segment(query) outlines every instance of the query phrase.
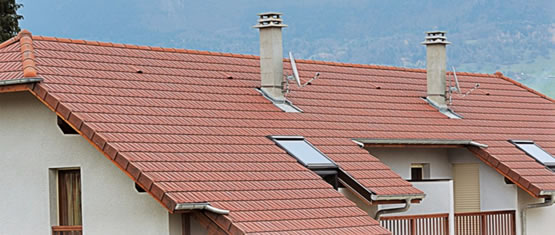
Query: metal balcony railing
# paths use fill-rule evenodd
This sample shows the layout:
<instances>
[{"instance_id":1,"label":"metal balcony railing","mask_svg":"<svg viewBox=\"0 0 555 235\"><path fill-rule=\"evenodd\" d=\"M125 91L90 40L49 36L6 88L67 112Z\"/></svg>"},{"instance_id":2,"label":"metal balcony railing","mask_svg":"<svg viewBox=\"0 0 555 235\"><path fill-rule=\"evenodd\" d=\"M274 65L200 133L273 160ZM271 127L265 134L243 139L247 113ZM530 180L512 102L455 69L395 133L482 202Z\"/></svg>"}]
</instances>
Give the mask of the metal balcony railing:
<instances>
[{"instance_id":1,"label":"metal balcony railing","mask_svg":"<svg viewBox=\"0 0 555 235\"><path fill-rule=\"evenodd\" d=\"M78 226L52 226L52 235L82 235L82 226L80 225Z\"/></svg>"},{"instance_id":2,"label":"metal balcony railing","mask_svg":"<svg viewBox=\"0 0 555 235\"><path fill-rule=\"evenodd\" d=\"M491 211L481 212L455 213L454 226L455 235L516 235L515 214L515 210L506 210L504 211ZM443 214L434 214L403 216L380 217L380 225L391 231L393 235L449 235L449 214L445 213Z\"/></svg>"}]
</instances>

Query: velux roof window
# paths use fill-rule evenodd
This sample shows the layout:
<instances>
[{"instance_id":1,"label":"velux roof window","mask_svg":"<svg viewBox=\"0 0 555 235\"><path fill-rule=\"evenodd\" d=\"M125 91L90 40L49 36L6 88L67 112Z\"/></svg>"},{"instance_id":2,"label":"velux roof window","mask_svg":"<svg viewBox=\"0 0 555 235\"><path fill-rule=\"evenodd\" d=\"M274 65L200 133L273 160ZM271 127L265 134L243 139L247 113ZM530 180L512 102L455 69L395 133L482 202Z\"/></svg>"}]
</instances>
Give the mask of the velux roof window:
<instances>
[{"instance_id":1,"label":"velux roof window","mask_svg":"<svg viewBox=\"0 0 555 235\"><path fill-rule=\"evenodd\" d=\"M523 151L528 155L532 157L536 160L552 170L555 170L555 158L549 154L549 153L542 149L538 146L532 141L528 140L510 140L510 142L517 146L517 147Z\"/></svg>"},{"instance_id":2,"label":"velux roof window","mask_svg":"<svg viewBox=\"0 0 555 235\"><path fill-rule=\"evenodd\" d=\"M331 160L301 136L269 136L275 143L293 157L297 159L298 162L319 175L326 181L336 188L338 187L338 182L337 178L338 172L338 166Z\"/></svg>"}]
</instances>

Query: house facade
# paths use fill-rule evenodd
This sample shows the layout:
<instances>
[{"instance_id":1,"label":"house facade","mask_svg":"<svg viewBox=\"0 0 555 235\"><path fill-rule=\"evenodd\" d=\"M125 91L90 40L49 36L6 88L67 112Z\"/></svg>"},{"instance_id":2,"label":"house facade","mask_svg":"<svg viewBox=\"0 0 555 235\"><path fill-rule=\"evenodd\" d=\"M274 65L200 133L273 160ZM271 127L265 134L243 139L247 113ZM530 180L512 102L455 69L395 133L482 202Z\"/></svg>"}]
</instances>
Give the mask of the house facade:
<instances>
[{"instance_id":1,"label":"house facade","mask_svg":"<svg viewBox=\"0 0 555 235\"><path fill-rule=\"evenodd\" d=\"M107 161L97 149L77 134L66 134L57 126L57 116L32 95L26 92L1 93L2 123L0 127L3 133L1 137L3 153L3 178L1 182L10 192L2 201L3 211L0 218L2 222L2 233L11 234L46 234L52 227L60 224L60 215L67 214L60 206L60 198L64 196L60 190L59 173L66 171L76 171L80 172L81 208L80 219L87 234L172 234L181 235L181 217L177 214L170 214L146 193L141 193L136 190L133 181L114 165ZM202 229L194 219L191 227Z\"/></svg>"},{"instance_id":2,"label":"house facade","mask_svg":"<svg viewBox=\"0 0 555 235\"><path fill-rule=\"evenodd\" d=\"M1 198L2 204L0 233L21 234L47 233L58 234L365 234L481 234L494 231L498 234L543 234L552 227L548 221L555 211L551 205L555 186L551 159L555 149L555 105L553 100L501 75L445 72L446 40L444 32L428 32L425 43L428 53L427 70L303 60L283 59L281 31L285 26L279 13L259 14L260 56L129 45L38 36L26 31L0 45L0 138L3 160L0 182L7 192ZM452 89L448 81L454 79L460 84Z\"/></svg>"}]
</instances>

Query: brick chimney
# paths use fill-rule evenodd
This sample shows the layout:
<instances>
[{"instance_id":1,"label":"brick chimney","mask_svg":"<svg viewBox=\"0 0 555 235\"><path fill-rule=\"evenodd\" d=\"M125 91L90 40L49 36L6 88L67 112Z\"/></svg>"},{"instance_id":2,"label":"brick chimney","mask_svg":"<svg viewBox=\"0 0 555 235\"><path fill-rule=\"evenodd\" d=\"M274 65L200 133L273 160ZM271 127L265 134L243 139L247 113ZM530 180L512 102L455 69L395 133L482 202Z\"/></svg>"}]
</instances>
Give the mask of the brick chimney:
<instances>
[{"instance_id":1,"label":"brick chimney","mask_svg":"<svg viewBox=\"0 0 555 235\"><path fill-rule=\"evenodd\" d=\"M254 28L258 28L260 32L260 61L261 83L261 90L273 99L278 101L281 100L285 100L283 92L283 83L284 79L283 70L283 62L282 29L288 25L282 24L281 13L271 12L257 14L259 17L257 25L253 26Z\"/></svg>"},{"instance_id":2,"label":"brick chimney","mask_svg":"<svg viewBox=\"0 0 555 235\"><path fill-rule=\"evenodd\" d=\"M440 109L447 109L446 96L446 45L451 43L447 41L444 31L432 31L426 33L425 41L422 44L426 45L426 60L427 82L427 98L432 104L437 106Z\"/></svg>"}]
</instances>

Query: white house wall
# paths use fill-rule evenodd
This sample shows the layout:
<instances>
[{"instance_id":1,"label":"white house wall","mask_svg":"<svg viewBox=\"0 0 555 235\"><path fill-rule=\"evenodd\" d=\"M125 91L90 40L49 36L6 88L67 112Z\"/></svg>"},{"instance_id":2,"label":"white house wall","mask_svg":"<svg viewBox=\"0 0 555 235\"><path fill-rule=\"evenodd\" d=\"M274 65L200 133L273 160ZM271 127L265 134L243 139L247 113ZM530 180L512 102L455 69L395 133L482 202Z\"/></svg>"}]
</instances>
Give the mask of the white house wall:
<instances>
[{"instance_id":1,"label":"white house wall","mask_svg":"<svg viewBox=\"0 0 555 235\"><path fill-rule=\"evenodd\" d=\"M526 227L526 235L545 234L554 234L554 229L553 220L555 217L555 206L553 205L551 206L538 208L528 209L526 213L527 220ZM518 204L517 219L520 220L522 210L529 204L540 203L545 201L542 199L538 199L533 197L523 190L519 189L518 192ZM521 232L522 230L520 226L517 226L517 234L522 234Z\"/></svg>"},{"instance_id":2,"label":"white house wall","mask_svg":"<svg viewBox=\"0 0 555 235\"><path fill-rule=\"evenodd\" d=\"M517 193L515 185L505 184L503 176L498 173L493 169L478 159L466 149L443 149L411 148L375 148L368 150L371 154L390 167L404 179L410 180L410 169L411 163L429 163L430 167L430 178L435 179L452 180L452 163L476 163L480 164L480 205L482 211L495 210L514 210L517 206ZM446 198L452 198L452 193L449 185L453 181L425 181L423 182L412 182L415 187L420 189L426 193L426 197L422 200L420 204L414 204L407 212L392 214L393 215L404 215L446 213L450 212L450 205L451 201ZM395 205L380 205L379 209L391 208L400 206L400 204Z\"/></svg>"},{"instance_id":3,"label":"white house wall","mask_svg":"<svg viewBox=\"0 0 555 235\"><path fill-rule=\"evenodd\" d=\"M380 161L389 166L392 170L400 175L404 179L410 179L411 173L410 168L412 163L430 163L430 178L435 179L452 179L451 166L448 158L446 157L447 153L447 149L435 149L413 148L374 148L369 150L372 155L380 159Z\"/></svg>"},{"instance_id":4,"label":"white house wall","mask_svg":"<svg viewBox=\"0 0 555 235\"><path fill-rule=\"evenodd\" d=\"M0 176L1 191L0 196L0 234L50 234L51 226L56 223L55 212L51 213L51 208L56 209L55 200L51 200L51 181L55 182L51 169L56 168L79 167L81 171L82 189L82 213L84 234L169 234L169 219L168 212L148 194L135 192L133 181L101 154L79 135L64 136L56 124L56 115L26 91L14 93L0 94L0 145L1 149Z\"/></svg>"},{"instance_id":5,"label":"white house wall","mask_svg":"<svg viewBox=\"0 0 555 235\"><path fill-rule=\"evenodd\" d=\"M180 214L175 213L173 214L169 214L169 223L170 227L169 228L170 230L169 235L183 235L182 228L183 228L182 223L182 215ZM189 216L190 224L190 234L193 235L206 235L208 234L208 230L204 227L196 220L195 220L193 216Z\"/></svg>"},{"instance_id":6,"label":"white house wall","mask_svg":"<svg viewBox=\"0 0 555 235\"><path fill-rule=\"evenodd\" d=\"M393 171L397 173L404 179L410 180L410 168L412 163L428 163L430 167L430 179L452 179L451 164L447 155L447 149L404 148L374 148L369 150L372 155L378 158L385 164L389 166ZM426 193L426 197L418 204L413 204L408 211L400 213L388 214L383 216L424 214L447 213L450 211L452 200L451 181L433 181L431 182L413 182L413 186L421 190ZM394 205L380 205L378 209L387 209L402 206L399 204Z\"/></svg>"}]
</instances>

